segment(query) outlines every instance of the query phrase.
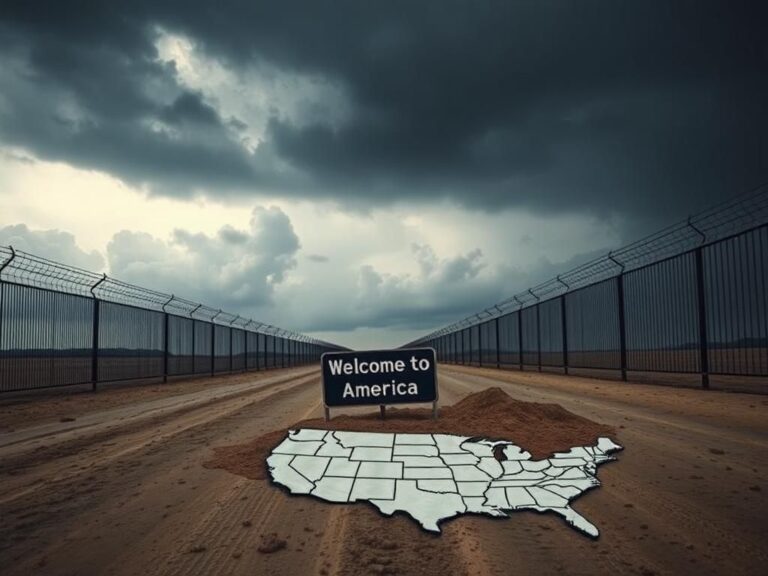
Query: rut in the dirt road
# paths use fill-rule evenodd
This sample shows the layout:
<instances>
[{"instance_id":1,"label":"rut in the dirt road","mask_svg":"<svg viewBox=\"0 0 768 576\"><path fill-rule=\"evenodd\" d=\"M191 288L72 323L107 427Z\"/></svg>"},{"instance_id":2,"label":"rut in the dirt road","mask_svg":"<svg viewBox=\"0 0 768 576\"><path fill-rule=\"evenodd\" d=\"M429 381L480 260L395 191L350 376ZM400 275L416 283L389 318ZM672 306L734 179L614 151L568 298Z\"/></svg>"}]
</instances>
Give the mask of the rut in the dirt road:
<instances>
[{"instance_id":1,"label":"rut in the dirt road","mask_svg":"<svg viewBox=\"0 0 768 576\"><path fill-rule=\"evenodd\" d=\"M116 459L129 457L133 452L164 441L189 429L193 429L226 416L249 404L263 400L267 395L295 387L317 385L318 375L314 371L308 374L269 378L255 385L234 387L229 393L222 391L211 395L205 390L183 397L169 398L159 410L153 401L138 404L116 409L126 414L118 420L109 411L93 414L93 425L87 426L77 423L69 428L63 427L60 433L53 432L42 438L7 444L0 449L0 476L6 476L5 489L0 495L0 503L10 502L51 482L57 482L84 474L96 463L103 466ZM89 465L80 465L85 455L89 455ZM18 470L27 470L27 474L19 475Z\"/></svg>"}]
</instances>

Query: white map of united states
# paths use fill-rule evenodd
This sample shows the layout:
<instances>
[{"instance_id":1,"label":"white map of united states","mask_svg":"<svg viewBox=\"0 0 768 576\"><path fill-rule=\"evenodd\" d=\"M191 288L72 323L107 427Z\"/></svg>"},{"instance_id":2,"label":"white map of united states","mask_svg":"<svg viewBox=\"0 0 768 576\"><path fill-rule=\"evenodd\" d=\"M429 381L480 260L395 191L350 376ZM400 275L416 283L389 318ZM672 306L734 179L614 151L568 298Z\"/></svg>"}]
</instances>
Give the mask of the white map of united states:
<instances>
[{"instance_id":1,"label":"white map of united states","mask_svg":"<svg viewBox=\"0 0 768 576\"><path fill-rule=\"evenodd\" d=\"M595 446L575 447L542 460L532 460L530 454L510 442L443 434L403 434L332 431L313 429L289 430L288 436L272 452L266 461L273 481L284 486L293 494L310 495L329 502L350 503L358 501L368 501L387 516L401 510L412 517L426 530L440 533L439 522L466 513L485 514L496 517L507 517L509 512L519 510L551 511L560 515L572 526L593 537L599 536L598 528L570 507L570 501L599 484L596 475L597 465L615 459L608 455L622 448L607 438L599 438ZM503 451L503 457L496 459L494 449Z\"/></svg>"}]
</instances>

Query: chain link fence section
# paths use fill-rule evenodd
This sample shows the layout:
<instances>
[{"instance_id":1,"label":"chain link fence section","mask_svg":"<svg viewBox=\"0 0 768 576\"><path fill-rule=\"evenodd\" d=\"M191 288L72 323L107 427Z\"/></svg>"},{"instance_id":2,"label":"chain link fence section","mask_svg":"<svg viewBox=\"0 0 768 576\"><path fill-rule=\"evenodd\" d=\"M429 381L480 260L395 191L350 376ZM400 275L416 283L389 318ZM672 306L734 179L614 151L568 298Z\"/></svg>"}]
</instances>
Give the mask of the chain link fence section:
<instances>
[{"instance_id":1,"label":"chain link fence section","mask_svg":"<svg viewBox=\"0 0 768 576\"><path fill-rule=\"evenodd\" d=\"M81 384L97 385L120 381L199 375L214 375L237 372L299 366L317 362L323 352L342 349L327 342L249 319L169 294L140 287L100 274L70 266L0 245L0 393Z\"/></svg>"},{"instance_id":2,"label":"chain link fence section","mask_svg":"<svg viewBox=\"0 0 768 576\"><path fill-rule=\"evenodd\" d=\"M698 375L700 387L710 388L710 376L768 378L768 185L762 186L748 195L726 202L589 262L410 343L405 346L432 346L443 362L524 370L557 369L567 374L579 370L614 370L625 381L629 374L648 373ZM735 388L759 392L768 391L765 381L757 386L742 382Z\"/></svg>"}]
</instances>

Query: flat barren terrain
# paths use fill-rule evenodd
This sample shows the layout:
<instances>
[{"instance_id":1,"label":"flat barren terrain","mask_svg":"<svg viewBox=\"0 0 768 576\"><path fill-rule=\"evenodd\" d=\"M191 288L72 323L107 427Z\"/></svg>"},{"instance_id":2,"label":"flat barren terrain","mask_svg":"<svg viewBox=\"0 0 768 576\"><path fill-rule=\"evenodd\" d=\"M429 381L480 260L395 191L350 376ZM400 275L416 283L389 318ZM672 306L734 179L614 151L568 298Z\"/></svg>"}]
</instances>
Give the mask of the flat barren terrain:
<instances>
[{"instance_id":1,"label":"flat barren terrain","mask_svg":"<svg viewBox=\"0 0 768 576\"><path fill-rule=\"evenodd\" d=\"M323 416L318 369L304 368L160 385L122 387L91 393L45 395L31 400L0 397L0 575L96 575L317 574L323 576L369 574L499 574L765 574L768 566L768 497L768 399L762 396L623 383L558 375L440 366L440 404L451 405L479 390L497 386L516 400L555 404L616 431L614 440L625 447L617 461L600 467L598 477L604 485L575 500L572 506L601 529L600 539L588 539L554 515L519 511L506 520L467 515L444 523L441 537L426 533L407 517L384 518L368 504L331 505L312 498L291 496L267 482L208 467L215 447L242 444L304 419Z\"/></svg>"}]
</instances>

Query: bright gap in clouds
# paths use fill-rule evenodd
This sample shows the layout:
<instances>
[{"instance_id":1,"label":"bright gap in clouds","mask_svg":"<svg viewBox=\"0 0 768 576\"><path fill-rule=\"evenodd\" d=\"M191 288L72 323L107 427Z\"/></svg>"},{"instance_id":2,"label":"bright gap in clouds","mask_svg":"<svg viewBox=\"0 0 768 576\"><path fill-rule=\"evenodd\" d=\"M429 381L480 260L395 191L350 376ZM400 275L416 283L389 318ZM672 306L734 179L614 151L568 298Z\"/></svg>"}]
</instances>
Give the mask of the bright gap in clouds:
<instances>
[{"instance_id":1,"label":"bright gap in clouds","mask_svg":"<svg viewBox=\"0 0 768 576\"><path fill-rule=\"evenodd\" d=\"M241 132L241 143L252 153L264 139L267 123L270 117L275 117L299 127L307 125L323 125L335 128L341 127L348 117L351 105L342 88L323 77L291 73L258 61L236 71L222 62L203 53L190 38L158 28L155 45L160 61L174 66L176 81L183 87L202 94L208 103L214 106L222 117L229 120L234 130Z\"/></svg>"},{"instance_id":2,"label":"bright gap in clouds","mask_svg":"<svg viewBox=\"0 0 768 576\"><path fill-rule=\"evenodd\" d=\"M0 244L15 242L19 248L92 269L100 262L117 278L184 296L270 323L305 332L352 347L393 346L481 308L554 274L597 251L605 251L619 243L618 223L581 215L540 216L517 210L494 213L470 212L447 203L398 205L364 214L344 211L334 204L290 201L276 197L253 202L223 203L201 197L191 202L152 196L103 173L76 169L65 164L38 161L21 151L4 149L0 156Z\"/></svg>"}]
</instances>

